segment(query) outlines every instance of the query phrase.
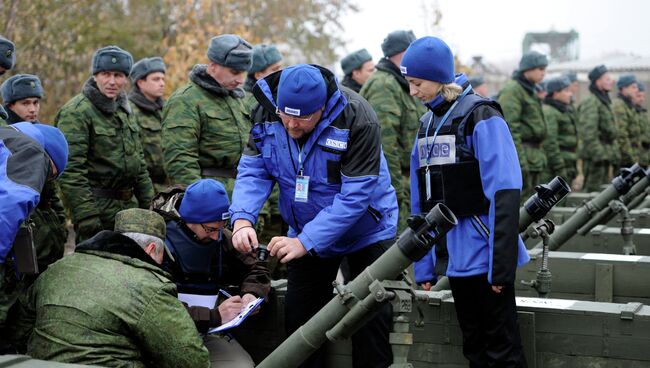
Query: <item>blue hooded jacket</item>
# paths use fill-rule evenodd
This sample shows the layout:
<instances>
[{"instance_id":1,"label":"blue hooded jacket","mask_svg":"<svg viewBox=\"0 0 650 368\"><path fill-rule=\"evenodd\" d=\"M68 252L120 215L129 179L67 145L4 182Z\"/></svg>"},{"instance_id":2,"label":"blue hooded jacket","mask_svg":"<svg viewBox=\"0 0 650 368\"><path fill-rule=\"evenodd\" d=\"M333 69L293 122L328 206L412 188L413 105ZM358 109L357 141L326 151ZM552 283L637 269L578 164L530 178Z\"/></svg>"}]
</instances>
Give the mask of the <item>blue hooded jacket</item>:
<instances>
[{"instance_id":1,"label":"blue hooded jacket","mask_svg":"<svg viewBox=\"0 0 650 368\"><path fill-rule=\"evenodd\" d=\"M0 264L5 263L6 258L12 246L19 228L23 221L27 219L34 208L39 204L40 194L51 170L49 157L43 148L44 140L40 132L30 124L26 124L20 129L25 129L24 133L13 127L0 127Z\"/></svg>"},{"instance_id":2,"label":"blue hooded jacket","mask_svg":"<svg viewBox=\"0 0 650 368\"><path fill-rule=\"evenodd\" d=\"M249 143L240 161L230 209L232 222L242 218L255 223L261 208L276 182L280 190L279 206L282 217L289 225L288 237L298 237L307 251L323 257L330 257L351 253L377 242L394 238L396 234L398 210L396 196L381 147L380 126L376 115L368 103L359 95L344 87L339 87L335 77L328 69L313 65L320 70L327 86L327 99L321 119L303 145L304 175L309 177L309 196L307 202L294 201L300 149L298 143L288 135L276 112L277 88L282 70L256 82L252 93L260 104L253 112L254 125L251 131Z\"/></svg>"},{"instance_id":3,"label":"blue hooded jacket","mask_svg":"<svg viewBox=\"0 0 650 368\"><path fill-rule=\"evenodd\" d=\"M482 190L489 203L489 210L487 214L474 216L458 217L458 223L446 236L446 245L449 258L446 272L446 276L459 277L487 274L488 282L494 285L510 285L514 283L516 267L529 262L529 255L518 233L518 219L519 203L522 179L518 158L509 128L501 113L493 107L494 102L476 95L470 90L465 102L473 105L466 106L459 103L456 109L468 111L470 115L465 126L465 143L467 147L456 147L456 153L465 148L472 152L479 165ZM421 164L417 136L411 156L411 210L413 214L421 214L420 199L420 188L417 171ZM435 280L434 267L436 263L436 252L432 251L415 264L415 281L419 283ZM430 109L425 117L430 117L432 113L438 119L450 109L452 103L444 102ZM460 73L454 81L465 89L470 88L466 77ZM420 132L426 129L429 119L422 118ZM455 116L452 111L448 121L465 118L463 116ZM433 135L432 127L429 136Z\"/></svg>"}]
</instances>

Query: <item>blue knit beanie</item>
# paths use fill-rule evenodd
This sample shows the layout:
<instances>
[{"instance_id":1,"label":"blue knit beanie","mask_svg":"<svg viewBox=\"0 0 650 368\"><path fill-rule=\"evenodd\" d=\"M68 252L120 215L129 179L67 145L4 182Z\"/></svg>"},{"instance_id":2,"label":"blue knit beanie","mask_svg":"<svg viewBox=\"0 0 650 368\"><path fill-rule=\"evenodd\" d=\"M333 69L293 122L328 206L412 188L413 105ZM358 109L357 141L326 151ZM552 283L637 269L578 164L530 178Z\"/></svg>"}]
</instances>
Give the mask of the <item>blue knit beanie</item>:
<instances>
[{"instance_id":1,"label":"blue knit beanie","mask_svg":"<svg viewBox=\"0 0 650 368\"><path fill-rule=\"evenodd\" d=\"M28 74L18 74L9 78L0 86L3 102L7 104L27 98L33 97L42 98L44 93L40 80L37 76Z\"/></svg>"},{"instance_id":2,"label":"blue knit beanie","mask_svg":"<svg viewBox=\"0 0 650 368\"><path fill-rule=\"evenodd\" d=\"M130 78L133 83L141 79L146 78L150 74L155 72L159 72L166 73L166 65L161 57L151 57L149 58L144 58L140 60L134 64L130 74Z\"/></svg>"},{"instance_id":3,"label":"blue knit beanie","mask_svg":"<svg viewBox=\"0 0 650 368\"><path fill-rule=\"evenodd\" d=\"M399 31L394 31L388 34L386 38L382 41L381 47L385 57L390 57L402 52L406 50L409 46L416 38L416 37L412 30L397 30Z\"/></svg>"},{"instance_id":4,"label":"blue knit beanie","mask_svg":"<svg viewBox=\"0 0 650 368\"><path fill-rule=\"evenodd\" d=\"M571 82L571 81L568 76L558 76L560 77L553 78L549 80L546 84L546 89L549 95L562 90L570 86Z\"/></svg>"},{"instance_id":5,"label":"blue knit beanie","mask_svg":"<svg viewBox=\"0 0 650 368\"><path fill-rule=\"evenodd\" d=\"M37 123L22 122L12 125L25 134L31 137L41 144L57 169L57 176L60 176L64 171L67 165L68 157L68 144L66 139L62 132L57 128L49 125Z\"/></svg>"},{"instance_id":6,"label":"blue knit beanie","mask_svg":"<svg viewBox=\"0 0 650 368\"><path fill-rule=\"evenodd\" d=\"M617 84L617 88L620 89L628 86L632 84L637 83L637 80L634 74L627 74L627 75L623 75L618 79Z\"/></svg>"},{"instance_id":7,"label":"blue knit beanie","mask_svg":"<svg viewBox=\"0 0 650 368\"><path fill-rule=\"evenodd\" d=\"M249 73L255 73L264 70L270 66L282 60L282 56L279 51L275 45L269 45L261 44L253 47L252 52L252 64L249 70Z\"/></svg>"},{"instance_id":8,"label":"blue knit beanie","mask_svg":"<svg viewBox=\"0 0 650 368\"><path fill-rule=\"evenodd\" d=\"M179 209L179 213L181 217L186 223L199 224L228 220L230 218L229 209L229 199L224 185L220 182L213 179L200 179L189 186L186 190Z\"/></svg>"},{"instance_id":9,"label":"blue knit beanie","mask_svg":"<svg viewBox=\"0 0 650 368\"><path fill-rule=\"evenodd\" d=\"M211 38L211 40L207 53L209 60L220 65L239 71L247 71L250 69L252 62L252 45L239 36L232 34L225 34Z\"/></svg>"},{"instance_id":10,"label":"blue knit beanie","mask_svg":"<svg viewBox=\"0 0 650 368\"><path fill-rule=\"evenodd\" d=\"M4 37L0 36L0 66L7 70L11 69L14 65L16 60L15 51L15 47L14 43Z\"/></svg>"},{"instance_id":11,"label":"blue knit beanie","mask_svg":"<svg viewBox=\"0 0 650 368\"><path fill-rule=\"evenodd\" d=\"M427 36L414 41L408 48L405 53L401 62L400 70L402 75L436 82L443 84L453 83L454 79L454 58L450 48L446 43L437 37Z\"/></svg>"},{"instance_id":12,"label":"blue knit beanie","mask_svg":"<svg viewBox=\"0 0 650 368\"><path fill-rule=\"evenodd\" d=\"M325 105L327 96L327 88L323 77L319 69L307 64L298 64L282 70L279 82L277 97L277 106L280 111L289 115L298 116L304 116L314 113Z\"/></svg>"},{"instance_id":13,"label":"blue knit beanie","mask_svg":"<svg viewBox=\"0 0 650 368\"><path fill-rule=\"evenodd\" d=\"M133 59L130 53L117 46L106 46L95 51L92 60L92 76L103 71L115 71L124 73L127 77L130 74L133 63Z\"/></svg>"}]
</instances>

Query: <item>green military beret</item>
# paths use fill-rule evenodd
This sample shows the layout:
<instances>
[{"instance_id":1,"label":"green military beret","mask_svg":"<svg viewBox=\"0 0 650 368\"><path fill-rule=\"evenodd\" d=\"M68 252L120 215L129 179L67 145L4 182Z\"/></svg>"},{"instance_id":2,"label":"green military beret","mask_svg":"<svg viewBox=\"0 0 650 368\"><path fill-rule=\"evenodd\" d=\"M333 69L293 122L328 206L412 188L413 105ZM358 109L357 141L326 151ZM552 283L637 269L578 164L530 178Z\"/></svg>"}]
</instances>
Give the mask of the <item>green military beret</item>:
<instances>
[{"instance_id":1,"label":"green military beret","mask_svg":"<svg viewBox=\"0 0 650 368\"><path fill-rule=\"evenodd\" d=\"M151 57L149 58L144 58L140 60L134 64L130 74L130 79L134 82L147 77L150 73L159 72L166 73L166 68L165 63L161 57Z\"/></svg>"},{"instance_id":2,"label":"green military beret","mask_svg":"<svg viewBox=\"0 0 650 368\"><path fill-rule=\"evenodd\" d=\"M372 57L369 52L365 49L360 49L344 57L341 61L341 66L343 71L345 75L351 74L353 70L360 68L365 63L372 60Z\"/></svg>"},{"instance_id":3,"label":"green military beret","mask_svg":"<svg viewBox=\"0 0 650 368\"><path fill-rule=\"evenodd\" d=\"M115 217L114 231L124 233L130 232L144 234L156 237L164 240L166 235L166 225L162 216L155 212L148 210L137 208L133 208L119 211Z\"/></svg>"},{"instance_id":4,"label":"green military beret","mask_svg":"<svg viewBox=\"0 0 650 368\"><path fill-rule=\"evenodd\" d=\"M37 76L28 74L18 74L9 78L0 86L3 102L7 104L27 98L33 97L42 98L44 94L44 91L39 78Z\"/></svg>"},{"instance_id":5,"label":"green military beret","mask_svg":"<svg viewBox=\"0 0 650 368\"><path fill-rule=\"evenodd\" d=\"M133 59L130 53L116 46L106 46L95 51L92 60L92 76L103 71L115 71L124 73L127 77L130 74L133 63Z\"/></svg>"},{"instance_id":6,"label":"green military beret","mask_svg":"<svg viewBox=\"0 0 650 368\"><path fill-rule=\"evenodd\" d=\"M530 51L523 55L519 63L518 71L523 72L532 69L540 67L545 67L548 65L548 61L547 56L536 51Z\"/></svg>"},{"instance_id":7,"label":"green military beret","mask_svg":"<svg viewBox=\"0 0 650 368\"><path fill-rule=\"evenodd\" d=\"M0 36L0 66L7 70L12 68L14 65L16 60L15 51L15 47L14 43L4 37Z\"/></svg>"},{"instance_id":8,"label":"green military beret","mask_svg":"<svg viewBox=\"0 0 650 368\"><path fill-rule=\"evenodd\" d=\"M282 60L282 56L279 51L275 45L270 45L260 44L253 47L252 52L252 64L248 72L253 74L257 72L262 71L274 64Z\"/></svg>"}]
</instances>

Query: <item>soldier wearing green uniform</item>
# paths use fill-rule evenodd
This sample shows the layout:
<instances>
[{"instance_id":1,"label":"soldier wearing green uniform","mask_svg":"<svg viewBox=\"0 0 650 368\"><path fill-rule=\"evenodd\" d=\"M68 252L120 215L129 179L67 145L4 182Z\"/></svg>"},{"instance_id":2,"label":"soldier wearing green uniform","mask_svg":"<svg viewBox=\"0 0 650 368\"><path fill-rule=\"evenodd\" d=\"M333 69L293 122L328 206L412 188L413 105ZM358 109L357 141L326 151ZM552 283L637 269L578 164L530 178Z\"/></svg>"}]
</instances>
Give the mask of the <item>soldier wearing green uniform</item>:
<instances>
[{"instance_id":1,"label":"soldier wearing green uniform","mask_svg":"<svg viewBox=\"0 0 650 368\"><path fill-rule=\"evenodd\" d=\"M648 113L646 108L645 85L639 82L638 87L637 97L635 100L635 109L638 115L638 121L641 128L641 144L643 153L640 158L640 163L642 166L647 168L650 164L650 121L648 117Z\"/></svg>"},{"instance_id":2,"label":"soldier wearing green uniform","mask_svg":"<svg viewBox=\"0 0 650 368\"><path fill-rule=\"evenodd\" d=\"M588 77L591 83L589 87L590 95L581 102L578 111L579 115L578 128L579 139L584 143L579 151L579 156L583 161L584 191L600 191L602 185L611 182L613 171L613 165L617 165L620 161L620 155L618 145L616 141L618 134L611 106L611 100L608 93L613 86L613 81L605 65L599 65L589 72Z\"/></svg>"},{"instance_id":3,"label":"soldier wearing green uniform","mask_svg":"<svg viewBox=\"0 0 650 368\"><path fill-rule=\"evenodd\" d=\"M569 108L571 100L572 94L570 86L571 82L566 76L561 76L549 80L546 85L547 95L544 101L543 112L548 127L549 135L548 144L544 145L549 149L554 146L558 151L558 155L561 161L559 164L549 165L551 170L547 172L546 176L542 181L549 181L554 177L559 175L570 182L573 182L577 176L577 128L574 114Z\"/></svg>"},{"instance_id":4,"label":"soldier wearing green uniform","mask_svg":"<svg viewBox=\"0 0 650 368\"><path fill-rule=\"evenodd\" d=\"M163 112L163 147L165 167L172 183L188 185L202 178L217 178L224 183L230 194L234 185L238 162L247 143L251 125L249 115L244 104L245 93L241 86L251 65L252 57L252 46L237 35L228 34L212 38L207 53L209 61L208 65L195 65L190 74L190 82L173 93L168 100Z\"/></svg>"},{"instance_id":5,"label":"soldier wearing green uniform","mask_svg":"<svg viewBox=\"0 0 650 368\"><path fill-rule=\"evenodd\" d=\"M92 77L85 82L81 93L71 99L60 109L55 118L55 123L63 132L68 140L70 148L70 155L68 169L60 178L60 185L64 204L71 214L78 241L88 239L101 230L113 228L115 214L121 210L136 207L147 208L153 196L153 188L148 172L139 136L139 128L134 118L124 90L132 65L132 58L130 54L116 46L107 46L96 51L92 60Z\"/></svg>"},{"instance_id":6,"label":"soldier wearing green uniform","mask_svg":"<svg viewBox=\"0 0 650 368\"><path fill-rule=\"evenodd\" d=\"M63 257L64 249L67 236L67 231L65 225L66 218L62 203L56 192L56 184L52 181L47 181L43 188L38 205L29 218L32 223L34 242L37 253L37 259L40 272L44 271L48 265ZM40 102L44 95L44 91L40 80L36 75L22 74L13 76L5 81L0 88L5 109L8 113L7 124L14 124L22 121L37 123L40 110ZM35 275L22 277L25 289L34 281Z\"/></svg>"},{"instance_id":7,"label":"soldier wearing green uniform","mask_svg":"<svg viewBox=\"0 0 650 368\"><path fill-rule=\"evenodd\" d=\"M0 76L6 73L6 71L11 69L15 63L15 45L9 40L1 36L0 37ZM0 104L0 126L7 125L4 121L8 117L7 113L4 108Z\"/></svg>"},{"instance_id":8,"label":"soldier wearing green uniform","mask_svg":"<svg viewBox=\"0 0 650 368\"><path fill-rule=\"evenodd\" d=\"M177 298L176 286L169 274L160 268L165 252L165 222L161 216L151 211L140 209L128 209L118 213L115 218L115 231L103 231L77 246L75 252L54 264L39 277L29 292L27 300L21 307L22 339L29 337L26 353L35 358L62 362L113 367L210 367L208 353L185 307Z\"/></svg>"},{"instance_id":9,"label":"soldier wearing green uniform","mask_svg":"<svg viewBox=\"0 0 650 368\"><path fill-rule=\"evenodd\" d=\"M619 167L630 167L635 163L639 162L641 153L641 130L634 104L634 100L638 92L637 78L633 75L622 75L617 82L618 94L612 105L612 109L617 128L619 133L617 139L620 150L621 156Z\"/></svg>"},{"instance_id":10,"label":"soldier wearing green uniform","mask_svg":"<svg viewBox=\"0 0 650 368\"><path fill-rule=\"evenodd\" d=\"M537 97L535 85L543 80L548 61L546 56L536 51L532 51L523 55L520 61L518 70L513 73L512 79L505 84L498 97L498 101L503 110L504 116L509 125L517 151L524 181L521 198L527 198L532 193L535 186L543 181L543 174L547 168L548 163L547 156L544 146L548 133L543 113L541 100Z\"/></svg>"},{"instance_id":11,"label":"soldier wearing green uniform","mask_svg":"<svg viewBox=\"0 0 650 368\"><path fill-rule=\"evenodd\" d=\"M134 117L140 128L140 138L148 170L156 193L166 188L170 183L165 173L163 165L162 140L162 113L164 102L162 98L164 93L166 67L161 57L152 57L143 59L134 64L130 76L133 87L128 97L133 109Z\"/></svg>"},{"instance_id":12,"label":"soldier wearing green uniform","mask_svg":"<svg viewBox=\"0 0 650 368\"><path fill-rule=\"evenodd\" d=\"M375 70L375 65L369 52L365 49L360 49L344 57L341 61L341 67L344 73L344 77L340 84L349 88L358 93L359 93L362 87Z\"/></svg>"},{"instance_id":13,"label":"soldier wearing green uniform","mask_svg":"<svg viewBox=\"0 0 650 368\"><path fill-rule=\"evenodd\" d=\"M247 93L245 100L245 104L248 112L250 112L257 103L257 102L251 92L253 87L258 80L263 78L274 72L279 71L283 66L282 61L283 59L281 54L275 45L260 44L253 47L252 52L252 63L248 73L244 88Z\"/></svg>"},{"instance_id":14,"label":"soldier wearing green uniform","mask_svg":"<svg viewBox=\"0 0 650 368\"><path fill-rule=\"evenodd\" d=\"M400 30L389 33L381 45L384 56L376 65L376 71L366 82L359 93L368 101L375 111L381 125L382 146L388 165L391 177L391 182L396 191L400 211L399 215L398 230L403 230L406 225L406 220L410 215L410 157L411 151L419 125L419 118L427 110L417 99L411 96L408 83L401 73L399 67L402 58L410 43L416 39L412 31Z\"/></svg>"}]
</instances>

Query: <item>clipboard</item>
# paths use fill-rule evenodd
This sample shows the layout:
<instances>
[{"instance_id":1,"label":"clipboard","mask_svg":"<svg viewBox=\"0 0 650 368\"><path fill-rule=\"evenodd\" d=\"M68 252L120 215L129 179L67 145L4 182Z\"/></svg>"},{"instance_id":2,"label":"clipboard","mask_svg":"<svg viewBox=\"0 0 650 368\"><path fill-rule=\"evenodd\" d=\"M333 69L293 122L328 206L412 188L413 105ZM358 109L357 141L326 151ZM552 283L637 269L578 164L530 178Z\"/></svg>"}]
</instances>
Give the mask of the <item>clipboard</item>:
<instances>
[{"instance_id":1,"label":"clipboard","mask_svg":"<svg viewBox=\"0 0 650 368\"><path fill-rule=\"evenodd\" d=\"M208 334L212 334L221 332L238 326L254 311L259 307L264 300L264 297L260 297L246 305L238 315L230 321L219 326L208 330Z\"/></svg>"}]
</instances>

